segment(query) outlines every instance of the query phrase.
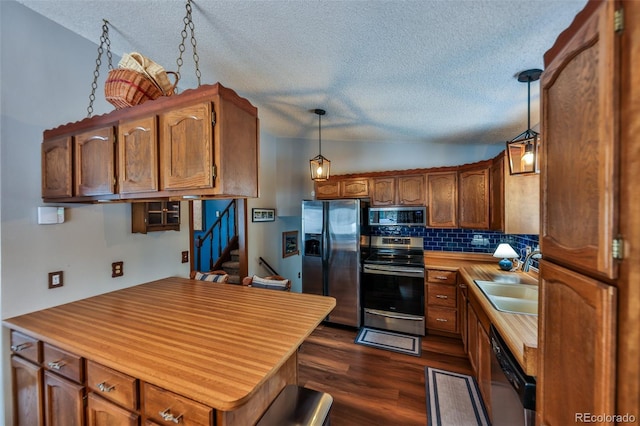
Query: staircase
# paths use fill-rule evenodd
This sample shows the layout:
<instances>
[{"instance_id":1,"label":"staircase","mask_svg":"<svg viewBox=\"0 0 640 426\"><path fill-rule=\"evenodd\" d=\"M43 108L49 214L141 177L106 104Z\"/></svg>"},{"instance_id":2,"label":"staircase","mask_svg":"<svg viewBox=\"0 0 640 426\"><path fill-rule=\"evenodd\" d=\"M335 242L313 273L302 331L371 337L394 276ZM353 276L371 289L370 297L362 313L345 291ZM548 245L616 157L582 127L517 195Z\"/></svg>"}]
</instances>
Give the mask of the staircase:
<instances>
[{"instance_id":1,"label":"staircase","mask_svg":"<svg viewBox=\"0 0 640 426\"><path fill-rule=\"evenodd\" d=\"M230 251L231 259L226 261L222 263L221 268L223 270L229 275L228 282L230 283L241 284L241 279L239 275L239 251L236 249Z\"/></svg>"},{"instance_id":2,"label":"staircase","mask_svg":"<svg viewBox=\"0 0 640 426\"><path fill-rule=\"evenodd\" d=\"M240 284L241 280L239 273L240 266L238 246L236 200L232 200L220 215L215 222L205 233L196 235L195 248L195 266L198 271L224 270L229 276L228 282Z\"/></svg>"}]
</instances>

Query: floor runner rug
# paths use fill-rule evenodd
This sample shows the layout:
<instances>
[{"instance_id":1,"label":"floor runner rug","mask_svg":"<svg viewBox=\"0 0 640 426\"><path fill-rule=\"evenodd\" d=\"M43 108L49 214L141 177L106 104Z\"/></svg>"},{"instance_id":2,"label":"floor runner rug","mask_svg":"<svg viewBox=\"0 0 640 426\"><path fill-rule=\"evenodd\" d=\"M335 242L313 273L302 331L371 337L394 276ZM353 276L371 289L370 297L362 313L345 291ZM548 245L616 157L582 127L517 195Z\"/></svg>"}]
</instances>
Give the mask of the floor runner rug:
<instances>
[{"instance_id":1,"label":"floor runner rug","mask_svg":"<svg viewBox=\"0 0 640 426\"><path fill-rule=\"evenodd\" d=\"M371 329L366 327L361 329L354 343L410 355L420 357L421 355L421 340L419 336L408 335L382 330Z\"/></svg>"},{"instance_id":2,"label":"floor runner rug","mask_svg":"<svg viewBox=\"0 0 640 426\"><path fill-rule=\"evenodd\" d=\"M476 381L472 376L426 367L425 374L428 426L489 426L490 424Z\"/></svg>"}]
</instances>

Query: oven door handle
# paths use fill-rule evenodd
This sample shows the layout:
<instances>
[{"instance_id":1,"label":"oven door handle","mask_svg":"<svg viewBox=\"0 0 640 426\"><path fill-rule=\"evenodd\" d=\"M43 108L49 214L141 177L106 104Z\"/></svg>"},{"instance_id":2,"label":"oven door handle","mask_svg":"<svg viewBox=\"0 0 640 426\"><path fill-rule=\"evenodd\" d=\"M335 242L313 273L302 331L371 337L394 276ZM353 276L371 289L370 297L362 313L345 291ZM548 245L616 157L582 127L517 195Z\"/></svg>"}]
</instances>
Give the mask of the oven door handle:
<instances>
[{"instance_id":1,"label":"oven door handle","mask_svg":"<svg viewBox=\"0 0 640 426\"><path fill-rule=\"evenodd\" d=\"M424 317L415 316L415 315L392 314L387 312L371 309L365 309L366 312L372 315L380 316L395 319L407 320L418 321L423 321Z\"/></svg>"},{"instance_id":2,"label":"oven door handle","mask_svg":"<svg viewBox=\"0 0 640 426\"><path fill-rule=\"evenodd\" d=\"M363 270L364 268L364 273L387 275L403 276L407 277L424 278L424 270L422 269L415 268L415 270L410 270L407 268L395 268L387 266L383 268L372 266L365 264Z\"/></svg>"}]
</instances>

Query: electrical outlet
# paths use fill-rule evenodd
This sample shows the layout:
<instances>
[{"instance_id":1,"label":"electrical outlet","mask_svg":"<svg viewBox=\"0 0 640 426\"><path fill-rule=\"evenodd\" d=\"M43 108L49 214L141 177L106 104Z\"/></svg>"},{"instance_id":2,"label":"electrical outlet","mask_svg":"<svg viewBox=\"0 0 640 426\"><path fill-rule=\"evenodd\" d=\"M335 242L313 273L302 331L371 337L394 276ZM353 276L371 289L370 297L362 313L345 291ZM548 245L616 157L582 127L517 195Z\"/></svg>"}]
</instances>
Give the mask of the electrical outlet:
<instances>
[{"instance_id":1,"label":"electrical outlet","mask_svg":"<svg viewBox=\"0 0 640 426\"><path fill-rule=\"evenodd\" d=\"M59 287L63 286L63 271L55 271L57 272L52 272L48 273L48 288L50 289Z\"/></svg>"},{"instance_id":2,"label":"electrical outlet","mask_svg":"<svg viewBox=\"0 0 640 426\"><path fill-rule=\"evenodd\" d=\"M525 246L525 255L527 256L531 253L532 249L531 246Z\"/></svg>"},{"instance_id":3,"label":"electrical outlet","mask_svg":"<svg viewBox=\"0 0 640 426\"><path fill-rule=\"evenodd\" d=\"M187 251L182 251L181 256L181 262L184 263L188 263L189 261L189 252Z\"/></svg>"},{"instance_id":4,"label":"electrical outlet","mask_svg":"<svg viewBox=\"0 0 640 426\"><path fill-rule=\"evenodd\" d=\"M112 262L112 278L119 277L123 276L123 261Z\"/></svg>"}]
</instances>

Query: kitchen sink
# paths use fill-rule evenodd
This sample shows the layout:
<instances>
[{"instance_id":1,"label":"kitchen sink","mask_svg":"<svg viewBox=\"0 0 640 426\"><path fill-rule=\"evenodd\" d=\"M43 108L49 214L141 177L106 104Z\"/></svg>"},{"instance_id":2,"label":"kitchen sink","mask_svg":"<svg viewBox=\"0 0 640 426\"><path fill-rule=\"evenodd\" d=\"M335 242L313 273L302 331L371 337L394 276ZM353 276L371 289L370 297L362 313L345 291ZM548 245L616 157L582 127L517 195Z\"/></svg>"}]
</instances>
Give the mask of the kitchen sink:
<instances>
[{"instance_id":1,"label":"kitchen sink","mask_svg":"<svg viewBox=\"0 0 640 426\"><path fill-rule=\"evenodd\" d=\"M475 280L476 283L486 297L496 309L503 312L532 315L538 315L538 287L534 285L529 285L525 284Z\"/></svg>"}]
</instances>

